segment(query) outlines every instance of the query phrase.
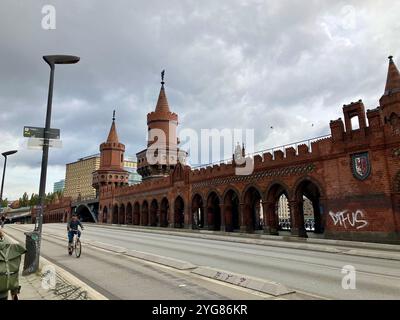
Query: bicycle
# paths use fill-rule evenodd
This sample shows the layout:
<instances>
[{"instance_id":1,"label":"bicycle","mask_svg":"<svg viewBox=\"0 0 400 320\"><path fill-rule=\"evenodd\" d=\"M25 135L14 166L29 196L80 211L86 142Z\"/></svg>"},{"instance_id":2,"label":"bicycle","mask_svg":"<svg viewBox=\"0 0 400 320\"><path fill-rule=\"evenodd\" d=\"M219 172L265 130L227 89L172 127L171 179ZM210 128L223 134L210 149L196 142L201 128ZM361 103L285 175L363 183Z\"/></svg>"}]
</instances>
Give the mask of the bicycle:
<instances>
[{"instance_id":1,"label":"bicycle","mask_svg":"<svg viewBox=\"0 0 400 320\"><path fill-rule=\"evenodd\" d=\"M80 240L78 236L78 232L77 231L73 231L74 235L72 245L69 244L68 247L68 253L71 257L74 251L75 253L76 258L79 258L81 256L81 252L82 248Z\"/></svg>"}]
</instances>

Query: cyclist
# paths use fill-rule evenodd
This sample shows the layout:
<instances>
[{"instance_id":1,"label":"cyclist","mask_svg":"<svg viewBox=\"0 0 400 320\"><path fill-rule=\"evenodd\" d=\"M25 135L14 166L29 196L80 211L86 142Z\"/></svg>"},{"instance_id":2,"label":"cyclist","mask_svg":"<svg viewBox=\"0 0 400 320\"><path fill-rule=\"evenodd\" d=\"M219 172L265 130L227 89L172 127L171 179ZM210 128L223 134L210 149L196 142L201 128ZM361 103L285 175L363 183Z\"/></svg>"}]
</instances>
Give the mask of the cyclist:
<instances>
[{"instance_id":1,"label":"cyclist","mask_svg":"<svg viewBox=\"0 0 400 320\"><path fill-rule=\"evenodd\" d=\"M80 225L81 230L84 230L82 223L79 220L76 214L73 214L71 219L68 223L67 227L68 233L68 234L69 245L68 248L71 255L71 247L72 249L74 235L77 234L79 239L81 235L81 233L78 228Z\"/></svg>"}]
</instances>

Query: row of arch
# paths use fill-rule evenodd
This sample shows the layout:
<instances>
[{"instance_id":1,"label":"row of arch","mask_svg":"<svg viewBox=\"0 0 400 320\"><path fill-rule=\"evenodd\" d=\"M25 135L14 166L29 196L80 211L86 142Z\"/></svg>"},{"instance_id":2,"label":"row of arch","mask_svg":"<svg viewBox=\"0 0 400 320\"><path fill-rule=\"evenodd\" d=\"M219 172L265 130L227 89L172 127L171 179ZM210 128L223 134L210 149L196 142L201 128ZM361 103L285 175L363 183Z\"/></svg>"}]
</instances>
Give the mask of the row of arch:
<instances>
[{"instance_id":1,"label":"row of arch","mask_svg":"<svg viewBox=\"0 0 400 320\"><path fill-rule=\"evenodd\" d=\"M43 215L43 223L54 223L67 222L68 220L68 212L64 211L66 212L56 211L58 212L53 212L46 214ZM35 223L36 216L35 219L33 219L32 223Z\"/></svg>"},{"instance_id":2,"label":"row of arch","mask_svg":"<svg viewBox=\"0 0 400 320\"><path fill-rule=\"evenodd\" d=\"M114 204L110 210L107 206L103 207L101 220L102 223L123 224L131 225L154 226L168 227L171 221L169 200L165 197L159 203L155 198L151 201L144 200L142 203L137 202L129 202L126 204ZM183 227L184 223L184 200L180 196L174 201L175 216L173 220L176 227Z\"/></svg>"},{"instance_id":3,"label":"row of arch","mask_svg":"<svg viewBox=\"0 0 400 320\"><path fill-rule=\"evenodd\" d=\"M278 182L271 184L264 193L257 185L250 185L241 193L234 187L227 187L222 195L216 190L209 190L206 195L200 192L193 194L186 204L182 196L178 196L170 201L167 197L162 198L160 202L156 199L115 204L109 207L103 206L100 222L105 223L166 227L170 226L179 228L188 227L196 229L219 230L230 232L238 231L247 232L253 232L262 231L271 234L277 234L281 231L290 231L293 235L306 236L307 232L323 233L324 227L323 214L323 191L318 183L308 177L299 183L291 190L283 183Z\"/></svg>"}]
</instances>

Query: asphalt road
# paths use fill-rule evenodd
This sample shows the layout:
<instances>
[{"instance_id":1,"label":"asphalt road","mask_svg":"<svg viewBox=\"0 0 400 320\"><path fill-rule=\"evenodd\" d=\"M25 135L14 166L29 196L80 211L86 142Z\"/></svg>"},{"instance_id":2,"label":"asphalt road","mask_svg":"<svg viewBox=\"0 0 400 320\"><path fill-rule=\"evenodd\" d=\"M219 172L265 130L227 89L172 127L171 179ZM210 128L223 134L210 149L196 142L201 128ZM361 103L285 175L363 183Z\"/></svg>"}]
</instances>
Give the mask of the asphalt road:
<instances>
[{"instance_id":1,"label":"asphalt road","mask_svg":"<svg viewBox=\"0 0 400 320\"><path fill-rule=\"evenodd\" d=\"M273 299L274 297L249 290L235 287L185 272L178 271L174 269L147 262L99 249L83 245L82 256L78 259L67 254L67 241L44 235L42 239L41 255L74 275L108 298L114 300L126 299L141 300L241 300L268 299ZM7 234L20 241L25 242L24 232L6 225L5 230ZM65 227L46 225L44 229L65 230ZM16 228L32 231L33 225L23 225ZM95 232L95 228L89 227L84 231ZM65 236L67 232L61 232Z\"/></svg>"},{"instance_id":2,"label":"asphalt road","mask_svg":"<svg viewBox=\"0 0 400 320\"><path fill-rule=\"evenodd\" d=\"M237 243L164 234L143 232L132 230L99 227L94 225L87 225L82 237L126 248L170 257L191 262L196 265L207 266L278 282L299 291L330 299L400 299L400 261L389 260L286 248ZM247 298L234 295L234 289L225 290L216 285L217 289L206 284L204 288L200 282L191 292L186 292L180 287L173 290L167 285L163 287L163 281L179 283L179 276L167 275L154 266L150 271L137 262L126 265L120 261L115 262L111 259L122 259L117 257L110 258L105 255L85 251L79 264L65 256L64 249L60 251L60 244L56 244L50 239L43 243L43 253L49 258L82 275L92 283L108 291L108 282L113 282L113 278L120 278L123 285L133 275L140 278L142 272L151 272L152 279L157 286L160 297L167 297L171 294L179 298L206 299L228 298ZM342 268L349 265L356 269L356 290L346 290L342 289ZM45 224L44 232L49 231L66 236L66 226L61 224ZM146 297L157 298L153 296L154 290L143 291ZM120 298L129 297L119 292L114 295ZM89 267L80 265L90 259ZM190 277L185 281L193 281Z\"/></svg>"}]
</instances>

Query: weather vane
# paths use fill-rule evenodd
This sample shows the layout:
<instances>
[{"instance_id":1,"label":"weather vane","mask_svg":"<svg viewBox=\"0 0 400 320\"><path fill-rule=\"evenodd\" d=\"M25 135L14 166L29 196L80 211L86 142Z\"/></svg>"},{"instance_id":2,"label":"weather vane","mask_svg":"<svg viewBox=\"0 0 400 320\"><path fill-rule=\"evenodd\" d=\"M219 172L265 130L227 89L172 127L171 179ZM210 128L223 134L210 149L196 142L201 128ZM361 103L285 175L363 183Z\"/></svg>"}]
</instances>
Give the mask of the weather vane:
<instances>
[{"instance_id":1,"label":"weather vane","mask_svg":"<svg viewBox=\"0 0 400 320\"><path fill-rule=\"evenodd\" d=\"M113 119L111 120L115 121L115 110L113 110Z\"/></svg>"},{"instance_id":2,"label":"weather vane","mask_svg":"<svg viewBox=\"0 0 400 320\"><path fill-rule=\"evenodd\" d=\"M162 82L161 83L163 87L165 83L164 81L165 71L166 70L162 70L161 74L161 78Z\"/></svg>"}]
</instances>

